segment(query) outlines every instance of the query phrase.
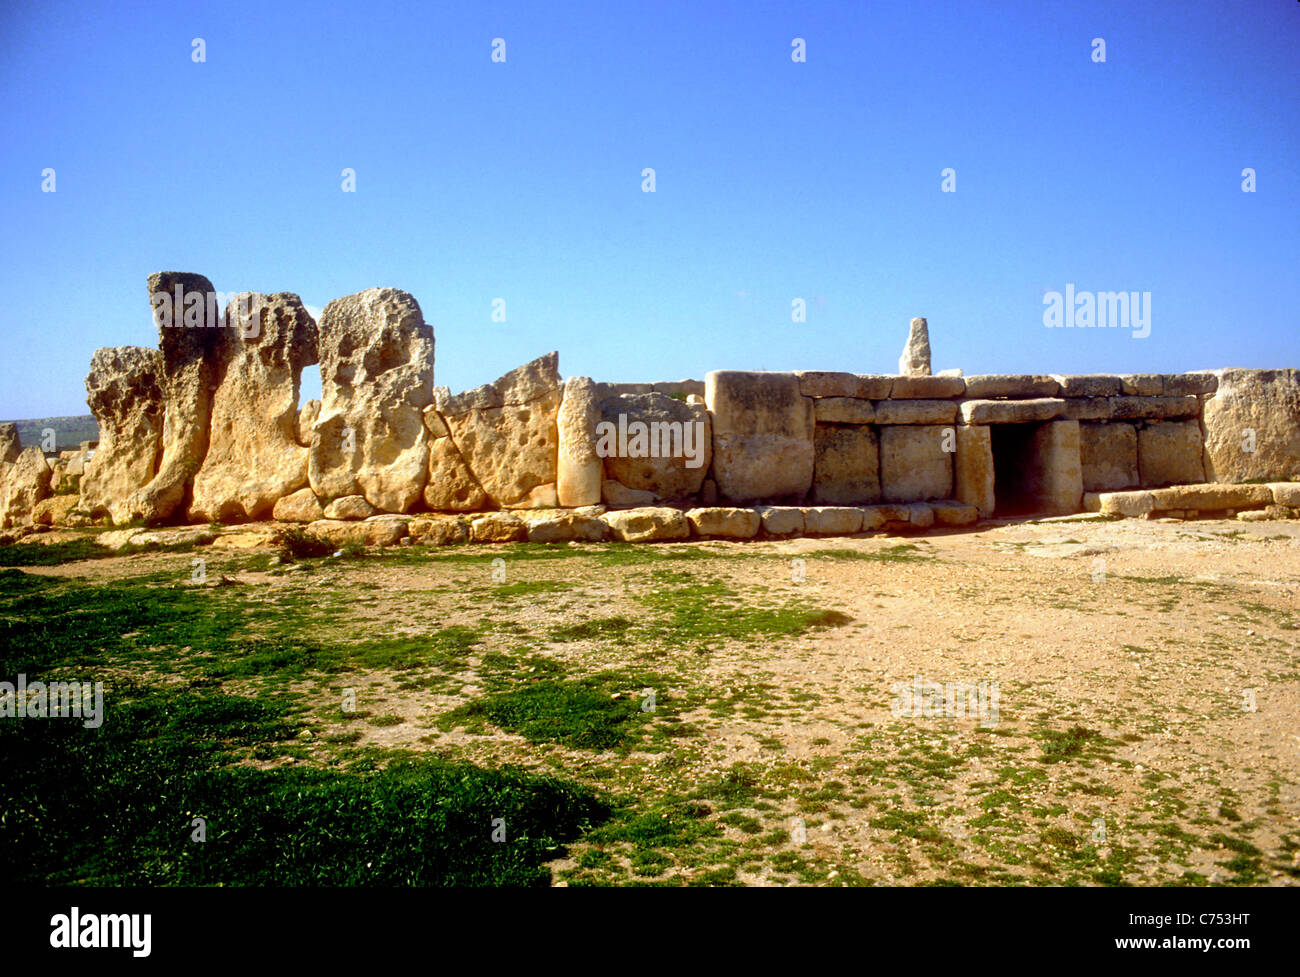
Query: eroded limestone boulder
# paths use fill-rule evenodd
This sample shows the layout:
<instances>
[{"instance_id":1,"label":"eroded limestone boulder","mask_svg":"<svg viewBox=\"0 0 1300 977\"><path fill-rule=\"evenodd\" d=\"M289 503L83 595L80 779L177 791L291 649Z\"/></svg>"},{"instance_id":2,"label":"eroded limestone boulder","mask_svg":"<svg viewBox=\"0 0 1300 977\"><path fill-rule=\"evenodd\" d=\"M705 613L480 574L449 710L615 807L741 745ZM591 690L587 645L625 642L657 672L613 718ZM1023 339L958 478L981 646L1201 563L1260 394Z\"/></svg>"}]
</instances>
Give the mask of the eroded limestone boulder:
<instances>
[{"instance_id":1,"label":"eroded limestone boulder","mask_svg":"<svg viewBox=\"0 0 1300 977\"><path fill-rule=\"evenodd\" d=\"M1156 487L1178 484L1196 483L1204 480L1202 438L1199 421L1182 422L1164 421L1145 425L1138 433L1138 462L1141 487Z\"/></svg>"},{"instance_id":2,"label":"eroded limestone boulder","mask_svg":"<svg viewBox=\"0 0 1300 977\"><path fill-rule=\"evenodd\" d=\"M433 401L434 335L413 295L392 288L374 288L330 302L322 313L319 329L322 394L320 414L314 425L308 464L309 483L318 497L329 500L358 493L382 512L408 512L420 497L428 479L429 439L422 411Z\"/></svg>"},{"instance_id":3,"label":"eroded limestone boulder","mask_svg":"<svg viewBox=\"0 0 1300 977\"><path fill-rule=\"evenodd\" d=\"M221 324L215 289L205 276L180 272L161 272L148 276L148 290L159 334L162 365L160 381L163 404L160 457L152 480L131 494L113 518L140 519L151 522L170 518L182 505L208 450L213 389L217 386L217 347L223 343L225 328Z\"/></svg>"},{"instance_id":4,"label":"eroded limestone boulder","mask_svg":"<svg viewBox=\"0 0 1300 977\"><path fill-rule=\"evenodd\" d=\"M272 517L278 521L308 523L324 519L324 511L312 490L308 487L292 493L278 500L273 507Z\"/></svg>"},{"instance_id":5,"label":"eroded limestone boulder","mask_svg":"<svg viewBox=\"0 0 1300 977\"><path fill-rule=\"evenodd\" d=\"M50 495L50 484L51 471L40 446L32 446L21 450L13 462L0 465L0 528L5 528L24 525L32 522L33 511L39 503Z\"/></svg>"},{"instance_id":6,"label":"eroded limestone boulder","mask_svg":"<svg viewBox=\"0 0 1300 977\"><path fill-rule=\"evenodd\" d=\"M461 512L480 511L489 507L490 503L451 437L447 424L433 405L424 411L425 424L431 439L429 454L429 478L423 492L425 502L431 510Z\"/></svg>"},{"instance_id":7,"label":"eroded limestone boulder","mask_svg":"<svg viewBox=\"0 0 1300 977\"><path fill-rule=\"evenodd\" d=\"M1138 451L1137 432L1133 425L1121 423L1081 423L1080 428L1080 442L1082 477L1084 490L1090 492L1122 490L1139 486Z\"/></svg>"},{"instance_id":8,"label":"eroded limestone boulder","mask_svg":"<svg viewBox=\"0 0 1300 977\"><path fill-rule=\"evenodd\" d=\"M318 327L297 295L244 293L231 301L214 351L217 387L213 393L208 449L195 479L189 513L191 521L238 521L264 519L271 514L278 500L308 485L308 449L298 442L298 399L302 369L318 362Z\"/></svg>"},{"instance_id":9,"label":"eroded limestone boulder","mask_svg":"<svg viewBox=\"0 0 1300 977\"><path fill-rule=\"evenodd\" d=\"M86 461L80 487L83 511L98 515L107 514L115 523L131 520L131 498L154 478L162 455L164 406L164 356L159 350L141 347L98 348L92 357L90 371L86 379L87 402L99 428L100 440L92 458Z\"/></svg>"}]
</instances>

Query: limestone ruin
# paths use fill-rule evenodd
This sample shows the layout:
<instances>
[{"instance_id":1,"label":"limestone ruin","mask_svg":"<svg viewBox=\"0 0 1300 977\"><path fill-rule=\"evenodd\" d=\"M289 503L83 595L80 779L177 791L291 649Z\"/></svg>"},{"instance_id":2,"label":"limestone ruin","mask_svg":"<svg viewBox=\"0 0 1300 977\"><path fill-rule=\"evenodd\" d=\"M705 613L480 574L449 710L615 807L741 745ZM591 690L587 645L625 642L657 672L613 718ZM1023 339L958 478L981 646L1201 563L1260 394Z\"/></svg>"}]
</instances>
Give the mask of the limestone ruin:
<instances>
[{"instance_id":1,"label":"limestone ruin","mask_svg":"<svg viewBox=\"0 0 1300 977\"><path fill-rule=\"evenodd\" d=\"M147 280L160 338L159 348L121 347L95 351L87 380L88 402L102 433L97 451L65 452L52 469L39 447L21 448L14 425L0 425L0 519L3 525L289 521L338 543L628 540L846 534L971 524L985 518L1096 512L1118 516L1238 514L1243 518L1295 517L1300 492L1300 371L1236 369L1169 375L931 375L928 323L913 318L898 375L713 371L702 381L625 384L559 375L558 353L550 352L481 387L458 394L434 386L434 335L413 295L394 289L373 289L331 301L316 324L296 294L242 294L218 317L160 316L156 296L165 292L176 308L213 308L214 287L201 275L163 271ZM299 404L301 370L320 363L323 400Z\"/></svg>"}]
</instances>

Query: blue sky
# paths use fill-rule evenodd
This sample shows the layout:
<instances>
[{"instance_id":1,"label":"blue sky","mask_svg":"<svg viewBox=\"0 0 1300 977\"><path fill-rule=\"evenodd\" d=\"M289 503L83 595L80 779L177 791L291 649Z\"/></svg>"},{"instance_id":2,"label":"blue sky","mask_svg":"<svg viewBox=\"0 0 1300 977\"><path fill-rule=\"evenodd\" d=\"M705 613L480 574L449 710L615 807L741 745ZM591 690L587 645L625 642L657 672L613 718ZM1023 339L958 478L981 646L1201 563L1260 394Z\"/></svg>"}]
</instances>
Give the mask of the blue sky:
<instances>
[{"instance_id":1,"label":"blue sky","mask_svg":"<svg viewBox=\"0 0 1300 977\"><path fill-rule=\"evenodd\" d=\"M381 284L413 292L436 333L436 382L460 391L556 348L563 373L616 381L700 378L711 369L895 371L910 316L928 316L936 369L1000 372L1172 371L1220 366L1299 366L1300 304L1300 5L1293 0L1134 2L606 3L300 4L8 3L0 29L0 200L7 231L0 240L0 418L85 413L84 375L95 347L157 344L145 292L146 274L162 268L203 272L219 290L296 291L309 306ZM1042 295L1070 283L1080 290L1151 292L1151 333L1044 328ZM792 299L807 301L807 322L791 322ZM356 170L356 193L341 192L343 168ZM791 61L793 38L806 40L806 63ZM1244 168L1256 170L1257 192L1241 192ZM656 192L641 192L644 167L656 170ZM956 193L941 192L943 169L956 171ZM506 323L491 321L493 299L506 300ZM56 170L56 192L41 192L43 169ZM506 40L506 62L490 60L495 37ZM1092 61L1094 37L1106 40L1106 63ZM191 60L193 38L205 40L206 63Z\"/></svg>"}]
</instances>

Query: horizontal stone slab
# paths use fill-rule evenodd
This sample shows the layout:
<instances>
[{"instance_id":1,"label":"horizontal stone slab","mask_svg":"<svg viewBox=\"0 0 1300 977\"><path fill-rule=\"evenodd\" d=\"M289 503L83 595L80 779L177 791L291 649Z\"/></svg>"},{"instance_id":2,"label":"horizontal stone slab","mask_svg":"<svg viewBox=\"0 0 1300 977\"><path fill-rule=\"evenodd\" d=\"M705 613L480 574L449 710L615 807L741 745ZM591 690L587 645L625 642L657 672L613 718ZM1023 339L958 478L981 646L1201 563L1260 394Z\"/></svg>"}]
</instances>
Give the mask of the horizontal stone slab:
<instances>
[{"instance_id":1,"label":"horizontal stone slab","mask_svg":"<svg viewBox=\"0 0 1300 977\"><path fill-rule=\"evenodd\" d=\"M1156 505L1153 493L1149 491L1096 492L1096 500L1099 511L1105 514L1132 517L1142 516L1154 511ZM1087 496L1093 493L1085 493L1085 509L1087 505Z\"/></svg>"},{"instance_id":2,"label":"horizontal stone slab","mask_svg":"<svg viewBox=\"0 0 1300 977\"><path fill-rule=\"evenodd\" d=\"M1139 397L1121 396L1106 399L1111 411L1111 418L1118 420L1141 419L1166 419L1199 416L1201 408L1200 402L1196 396L1154 397Z\"/></svg>"},{"instance_id":3,"label":"horizontal stone slab","mask_svg":"<svg viewBox=\"0 0 1300 977\"><path fill-rule=\"evenodd\" d=\"M1060 416L1066 404L1065 400L1057 398L1041 398L1021 400L968 400L961 403L960 412L963 422L967 424L1012 423L1031 423L1048 421Z\"/></svg>"},{"instance_id":4,"label":"horizontal stone slab","mask_svg":"<svg viewBox=\"0 0 1300 977\"><path fill-rule=\"evenodd\" d=\"M874 423L876 419L875 407L871 401L850 397L835 396L814 399L814 414L816 423L834 423L864 425Z\"/></svg>"},{"instance_id":5,"label":"horizontal stone slab","mask_svg":"<svg viewBox=\"0 0 1300 977\"><path fill-rule=\"evenodd\" d=\"M1055 375L1054 377L1060 388L1060 395L1066 398L1099 397L1118 396L1124 392L1121 379L1118 375L1095 374L1086 375Z\"/></svg>"},{"instance_id":6,"label":"horizontal stone slab","mask_svg":"<svg viewBox=\"0 0 1300 977\"><path fill-rule=\"evenodd\" d=\"M1151 491L1156 509L1214 510L1246 508L1271 504L1274 500L1273 490L1266 484L1225 484L1207 483L1203 484L1169 486Z\"/></svg>"},{"instance_id":7,"label":"horizontal stone slab","mask_svg":"<svg viewBox=\"0 0 1300 977\"><path fill-rule=\"evenodd\" d=\"M1218 378L1214 373L1206 372L1194 372L1190 373L1162 375L1162 396L1192 396L1213 393L1217 390Z\"/></svg>"},{"instance_id":8,"label":"horizontal stone slab","mask_svg":"<svg viewBox=\"0 0 1300 977\"><path fill-rule=\"evenodd\" d=\"M655 382L652 386L654 392L662 393L682 400L691 395L703 397L705 392L705 384L703 380L685 379L676 381Z\"/></svg>"},{"instance_id":9,"label":"horizontal stone slab","mask_svg":"<svg viewBox=\"0 0 1300 977\"><path fill-rule=\"evenodd\" d=\"M1046 375L1034 375L991 374L965 377L965 396L972 399L987 399L1010 398L1019 399L1056 397L1060 391L1059 384L1053 377Z\"/></svg>"},{"instance_id":10,"label":"horizontal stone slab","mask_svg":"<svg viewBox=\"0 0 1300 977\"><path fill-rule=\"evenodd\" d=\"M939 399L959 397L965 393L966 383L965 378L949 376L908 377L894 377L890 390L889 397L895 399Z\"/></svg>"},{"instance_id":11,"label":"horizontal stone slab","mask_svg":"<svg viewBox=\"0 0 1300 977\"><path fill-rule=\"evenodd\" d=\"M952 424L955 420L958 408L957 402L948 400L919 400L890 400L877 402L875 406L875 423L881 425L938 424Z\"/></svg>"},{"instance_id":12,"label":"horizontal stone slab","mask_svg":"<svg viewBox=\"0 0 1300 977\"><path fill-rule=\"evenodd\" d=\"M799 381L799 392L805 396L817 398L849 398L858 397L861 384L858 375L852 373L824 371L795 371Z\"/></svg>"}]
</instances>

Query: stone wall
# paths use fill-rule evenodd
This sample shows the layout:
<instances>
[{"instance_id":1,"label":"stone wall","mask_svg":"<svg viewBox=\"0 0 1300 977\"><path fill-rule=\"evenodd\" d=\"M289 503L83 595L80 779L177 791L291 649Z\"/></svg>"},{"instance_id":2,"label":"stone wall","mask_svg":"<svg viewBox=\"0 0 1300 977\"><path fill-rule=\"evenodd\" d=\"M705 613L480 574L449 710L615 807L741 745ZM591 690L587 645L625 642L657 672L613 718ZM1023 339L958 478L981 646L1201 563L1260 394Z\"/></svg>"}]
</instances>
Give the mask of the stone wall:
<instances>
[{"instance_id":1,"label":"stone wall","mask_svg":"<svg viewBox=\"0 0 1300 977\"><path fill-rule=\"evenodd\" d=\"M637 538L647 518L660 534L837 532L1034 513L1082 512L1087 495L1213 482L1300 479L1300 372L1235 370L1168 375L930 375L926 320L914 319L898 376L826 372L711 372L702 380L609 384L578 376L562 382L557 352L548 353L483 386L458 394L434 386L434 335L413 295L393 289L373 289L329 302L317 324L295 294L239 295L221 322L173 323L157 315L159 290L174 296L177 310L196 293L211 308L212 284L202 276L170 272L150 276L149 289L159 328L159 349L124 347L96 351L86 388L104 440L92 458L78 460L80 504L61 508L101 520L351 522L443 514L480 517L480 532L518 539L568 509L566 534L607 510L647 510L661 515L603 522L616 537ZM0 520L21 524L66 476L66 463L52 474L37 449L22 450L13 432L0 431ZM320 363L323 401L299 404L301 370Z\"/></svg>"}]
</instances>

